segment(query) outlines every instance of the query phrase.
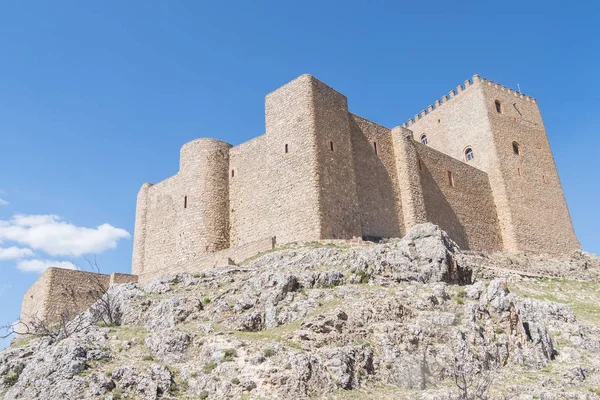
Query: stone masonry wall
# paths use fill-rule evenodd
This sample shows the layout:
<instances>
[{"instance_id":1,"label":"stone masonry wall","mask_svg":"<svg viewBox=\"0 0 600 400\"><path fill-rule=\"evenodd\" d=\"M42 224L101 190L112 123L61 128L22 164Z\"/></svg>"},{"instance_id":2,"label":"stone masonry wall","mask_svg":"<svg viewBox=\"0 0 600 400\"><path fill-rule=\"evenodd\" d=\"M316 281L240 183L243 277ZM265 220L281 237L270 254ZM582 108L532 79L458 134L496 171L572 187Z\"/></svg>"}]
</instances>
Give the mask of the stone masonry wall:
<instances>
[{"instance_id":1,"label":"stone masonry wall","mask_svg":"<svg viewBox=\"0 0 600 400\"><path fill-rule=\"evenodd\" d=\"M193 261L200 255L225 249L229 247L229 233L230 229L229 218L229 150L232 146L227 143L213 139L197 139L184 145L181 149L180 168L176 178L178 187L179 197L175 203L177 210L176 229L174 233L176 237L176 246L175 250L177 263L184 265Z\"/></svg>"},{"instance_id":2,"label":"stone masonry wall","mask_svg":"<svg viewBox=\"0 0 600 400\"><path fill-rule=\"evenodd\" d=\"M530 98L512 91L492 82L482 80L479 85L483 93L499 161L499 172L504 183L518 250L537 253L542 252L561 254L572 252L580 247L574 231L567 205L537 102ZM514 153L513 142L518 143L519 154ZM501 105L501 113L497 112L495 101L499 101Z\"/></svg>"},{"instance_id":3,"label":"stone masonry wall","mask_svg":"<svg viewBox=\"0 0 600 400\"><path fill-rule=\"evenodd\" d=\"M176 251L177 237L177 221L179 213L183 207L183 198L180 193L176 175L150 187L147 192L147 197L144 201L146 205L146 223L145 232L146 238L143 246L134 238L134 255L143 249L143 257L142 268L132 271L136 274L140 275L147 272L149 268L160 268L177 263ZM137 225L135 234L137 235Z\"/></svg>"},{"instance_id":4,"label":"stone masonry wall","mask_svg":"<svg viewBox=\"0 0 600 400\"><path fill-rule=\"evenodd\" d=\"M361 226L363 237L399 237L403 235L403 220L400 190L397 175L394 148L390 129L374 123L356 115L350 114L350 130L352 141L354 168Z\"/></svg>"},{"instance_id":5,"label":"stone masonry wall","mask_svg":"<svg viewBox=\"0 0 600 400\"><path fill-rule=\"evenodd\" d=\"M46 311L49 307L50 295L50 282L52 269L49 268L44 272L32 286L28 289L23 298L20 316L20 320L25 322L30 321L33 316L42 319L46 318ZM17 328L19 332L23 332L25 328L20 326Z\"/></svg>"},{"instance_id":6,"label":"stone masonry wall","mask_svg":"<svg viewBox=\"0 0 600 400\"><path fill-rule=\"evenodd\" d=\"M139 275L139 283L147 283L164 276L180 273L185 273L198 274L207 269L217 267L223 267L233 263L238 264L257 255L274 249L276 243L275 238L264 238L232 248L223 250L213 253L206 254L197 258L194 263L190 263L183 265L175 265L156 270L152 270L140 276Z\"/></svg>"},{"instance_id":7,"label":"stone masonry wall","mask_svg":"<svg viewBox=\"0 0 600 400\"><path fill-rule=\"evenodd\" d=\"M302 75L266 96L265 105L267 152L266 180L268 196L270 223L273 234L279 243L306 240L319 240L321 233L321 222L319 216L319 196L317 154L317 142L315 122L314 79L311 75ZM289 150L285 152L286 145Z\"/></svg>"},{"instance_id":8,"label":"stone masonry wall","mask_svg":"<svg viewBox=\"0 0 600 400\"><path fill-rule=\"evenodd\" d=\"M454 159L427 146L417 142L413 142L419 156L420 178L426 213L426 220L438 225L463 249L491 252L500 251L502 247L502 241L492 192L487 174L460 161Z\"/></svg>"},{"instance_id":9,"label":"stone masonry wall","mask_svg":"<svg viewBox=\"0 0 600 400\"><path fill-rule=\"evenodd\" d=\"M354 168L352 143L350 130L348 106L346 97L318 80L312 78L314 119L317 155L319 199L320 239L342 239L362 236Z\"/></svg>"},{"instance_id":10,"label":"stone masonry wall","mask_svg":"<svg viewBox=\"0 0 600 400\"><path fill-rule=\"evenodd\" d=\"M21 309L20 320L27 324L34 318L44 321L50 325L57 322L62 314L71 318L84 311L96 301L111 285L133 282L137 282L137 276L128 274L114 273L110 275L100 274L91 272L65 269L51 267L45 270L35 283L29 289L24 296ZM26 331L25 326L19 326L18 331L22 333Z\"/></svg>"},{"instance_id":11,"label":"stone masonry wall","mask_svg":"<svg viewBox=\"0 0 600 400\"><path fill-rule=\"evenodd\" d=\"M230 197L230 241L231 247L236 247L252 241L259 237L267 237L272 235L271 218L269 214L271 204L268 200L269 193L267 192L265 184L269 178L266 159L267 145L266 136L262 135L240 145L233 147L230 151L229 193Z\"/></svg>"},{"instance_id":12,"label":"stone masonry wall","mask_svg":"<svg viewBox=\"0 0 600 400\"><path fill-rule=\"evenodd\" d=\"M392 129L392 138L394 146L394 153L396 161L396 167L400 192L400 198L402 206L402 219L404 223L404 232L406 232L415 225L427 221L427 217L422 187L419 170L419 161L415 146L414 147L411 130L401 127L396 127Z\"/></svg>"}]
</instances>

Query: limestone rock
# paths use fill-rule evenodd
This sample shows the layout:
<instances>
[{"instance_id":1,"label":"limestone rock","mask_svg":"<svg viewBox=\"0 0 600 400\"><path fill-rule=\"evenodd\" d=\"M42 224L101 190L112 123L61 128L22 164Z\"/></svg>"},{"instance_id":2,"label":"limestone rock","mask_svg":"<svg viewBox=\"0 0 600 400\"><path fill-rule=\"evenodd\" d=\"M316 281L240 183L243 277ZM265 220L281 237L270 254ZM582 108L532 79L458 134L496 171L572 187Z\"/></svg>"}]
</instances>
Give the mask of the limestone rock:
<instances>
[{"instance_id":1,"label":"limestone rock","mask_svg":"<svg viewBox=\"0 0 600 400\"><path fill-rule=\"evenodd\" d=\"M354 397L446 399L460 398L454 380L461 378L473 388L489 386L491 398L599 398L589 389L600 388L600 329L596 317L599 292L595 282L597 259L582 252L566 259L520 255L463 253L436 225L419 224L402 239L394 239L363 247L296 245L260 256L241 266L224 266L193 274L175 274L145 285L129 284L113 286L107 293L119 314L116 326L89 324L75 334L56 340L48 337L30 338L0 352L0 399L49 399L267 398L297 399ZM578 280L541 279L516 272L533 265L539 270L565 269ZM94 306L69 325L94 322Z\"/></svg>"}]
</instances>

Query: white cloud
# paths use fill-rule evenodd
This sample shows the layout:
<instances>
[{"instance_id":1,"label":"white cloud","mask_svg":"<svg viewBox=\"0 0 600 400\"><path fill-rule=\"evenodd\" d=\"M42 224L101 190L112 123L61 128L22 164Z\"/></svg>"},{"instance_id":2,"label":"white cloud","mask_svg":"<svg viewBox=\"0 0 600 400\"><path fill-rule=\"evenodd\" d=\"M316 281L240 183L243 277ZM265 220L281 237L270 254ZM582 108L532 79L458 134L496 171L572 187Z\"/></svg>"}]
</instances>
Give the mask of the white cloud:
<instances>
[{"instance_id":1,"label":"white cloud","mask_svg":"<svg viewBox=\"0 0 600 400\"><path fill-rule=\"evenodd\" d=\"M34 252L30 249L26 248L21 248L14 246L6 248L0 248L0 260L7 260L18 259L33 256Z\"/></svg>"},{"instance_id":2,"label":"white cloud","mask_svg":"<svg viewBox=\"0 0 600 400\"><path fill-rule=\"evenodd\" d=\"M0 206L8 205L9 203L8 201L2 198L0 198Z\"/></svg>"},{"instance_id":3,"label":"white cloud","mask_svg":"<svg viewBox=\"0 0 600 400\"><path fill-rule=\"evenodd\" d=\"M41 250L53 256L80 256L86 254L97 254L109 249L115 248L120 239L129 238L130 234L126 230L114 227L109 224L103 224L95 228L80 227L66 222L56 215L15 215L11 220L0 220L0 242L9 241L30 247L36 250Z\"/></svg>"},{"instance_id":4,"label":"white cloud","mask_svg":"<svg viewBox=\"0 0 600 400\"><path fill-rule=\"evenodd\" d=\"M33 259L29 260L22 260L17 263L17 268L22 271L29 272L37 272L41 273L50 267L54 267L66 269L70 269L74 270L78 269L74 264L68 261L56 261L48 260Z\"/></svg>"}]
</instances>

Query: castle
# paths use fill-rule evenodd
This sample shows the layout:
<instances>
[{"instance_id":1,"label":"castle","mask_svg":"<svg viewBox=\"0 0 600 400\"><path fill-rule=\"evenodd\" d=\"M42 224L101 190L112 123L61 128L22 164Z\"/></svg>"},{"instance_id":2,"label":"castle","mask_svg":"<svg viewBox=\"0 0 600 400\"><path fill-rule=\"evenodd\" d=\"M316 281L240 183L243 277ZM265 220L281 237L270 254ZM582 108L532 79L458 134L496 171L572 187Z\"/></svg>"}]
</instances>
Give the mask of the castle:
<instances>
[{"instance_id":1,"label":"castle","mask_svg":"<svg viewBox=\"0 0 600 400\"><path fill-rule=\"evenodd\" d=\"M159 183L142 185L137 198L132 273L142 282L174 272L190 272L223 264L236 263L281 244L300 241L377 239L403 236L413 225L427 221L437 224L464 249L492 252L499 251L565 254L579 248L539 109L535 99L475 75L402 125L389 129L349 112L346 97L310 75L302 75L266 96L266 133L236 146L214 139L198 139L185 144L181 149L179 173ZM30 301L26 296L23 307Z\"/></svg>"},{"instance_id":2,"label":"castle","mask_svg":"<svg viewBox=\"0 0 600 400\"><path fill-rule=\"evenodd\" d=\"M464 249L491 251L567 253L579 248L536 100L476 75L401 126L389 129L349 112L346 97L310 75L303 75L266 96L266 133L237 146L213 139L197 139L182 146L179 173L155 185L144 184L138 194L132 271L143 280L166 272L185 271L216 264L231 257L236 261L276 244L327 239L376 238L401 237L413 225L427 221L437 224Z\"/></svg>"}]
</instances>

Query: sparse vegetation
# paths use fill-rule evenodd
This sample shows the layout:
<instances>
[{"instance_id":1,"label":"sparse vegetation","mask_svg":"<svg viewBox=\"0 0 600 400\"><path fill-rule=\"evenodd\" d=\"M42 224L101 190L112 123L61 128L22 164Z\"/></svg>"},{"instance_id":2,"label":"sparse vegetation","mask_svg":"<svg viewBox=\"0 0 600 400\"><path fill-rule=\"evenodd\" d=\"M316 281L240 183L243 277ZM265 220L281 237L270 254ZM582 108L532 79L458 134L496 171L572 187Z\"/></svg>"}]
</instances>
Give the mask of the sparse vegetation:
<instances>
[{"instance_id":1,"label":"sparse vegetation","mask_svg":"<svg viewBox=\"0 0 600 400\"><path fill-rule=\"evenodd\" d=\"M231 381L232 384L234 385L238 385L240 382L241 381L237 378L233 378Z\"/></svg>"},{"instance_id":2,"label":"sparse vegetation","mask_svg":"<svg viewBox=\"0 0 600 400\"><path fill-rule=\"evenodd\" d=\"M357 272L357 276L359 277L359 283L361 284L365 284L369 283L371 276L367 273L366 272L361 270Z\"/></svg>"},{"instance_id":3,"label":"sparse vegetation","mask_svg":"<svg viewBox=\"0 0 600 400\"><path fill-rule=\"evenodd\" d=\"M14 369L7 374L4 378L4 384L9 387L10 387L14 386L17 382L24 368L24 364L18 364L15 369Z\"/></svg>"},{"instance_id":4,"label":"sparse vegetation","mask_svg":"<svg viewBox=\"0 0 600 400\"><path fill-rule=\"evenodd\" d=\"M120 388L115 388L112 392L112 399L115 400L121 400L123 397L124 391Z\"/></svg>"},{"instance_id":5,"label":"sparse vegetation","mask_svg":"<svg viewBox=\"0 0 600 400\"><path fill-rule=\"evenodd\" d=\"M237 353L235 349L226 349L224 352L224 354L223 361L228 362L233 360L237 355Z\"/></svg>"},{"instance_id":6,"label":"sparse vegetation","mask_svg":"<svg viewBox=\"0 0 600 400\"><path fill-rule=\"evenodd\" d=\"M270 348L267 348L263 350L263 355L267 358L274 356L276 354L275 350L274 350Z\"/></svg>"},{"instance_id":7,"label":"sparse vegetation","mask_svg":"<svg viewBox=\"0 0 600 400\"><path fill-rule=\"evenodd\" d=\"M454 298L453 296L453 301L457 304L459 305L463 305L464 303L465 302L463 297L455 296Z\"/></svg>"},{"instance_id":8,"label":"sparse vegetation","mask_svg":"<svg viewBox=\"0 0 600 400\"><path fill-rule=\"evenodd\" d=\"M206 374L210 374L217 366L216 362L210 361L203 366L203 372Z\"/></svg>"}]
</instances>

